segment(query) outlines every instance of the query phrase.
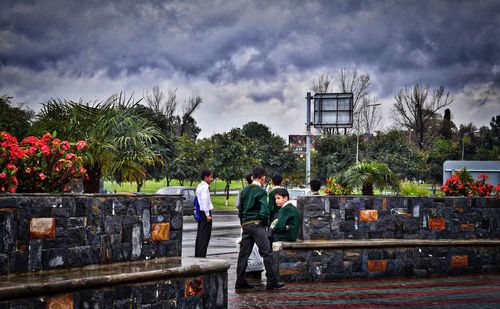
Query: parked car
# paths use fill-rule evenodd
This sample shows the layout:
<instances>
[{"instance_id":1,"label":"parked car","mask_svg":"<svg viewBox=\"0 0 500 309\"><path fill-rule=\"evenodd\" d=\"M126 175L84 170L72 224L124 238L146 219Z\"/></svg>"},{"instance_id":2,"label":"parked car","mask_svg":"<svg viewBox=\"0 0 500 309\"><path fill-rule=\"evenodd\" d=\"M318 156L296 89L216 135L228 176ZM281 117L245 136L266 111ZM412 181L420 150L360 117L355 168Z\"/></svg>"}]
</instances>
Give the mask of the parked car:
<instances>
[{"instance_id":1,"label":"parked car","mask_svg":"<svg viewBox=\"0 0 500 309\"><path fill-rule=\"evenodd\" d=\"M157 190L155 194L176 195L182 195L183 199L182 200L182 212L184 216L193 214L194 200L195 196L196 188L192 187L182 186L172 186L168 187L163 187Z\"/></svg>"}]
</instances>

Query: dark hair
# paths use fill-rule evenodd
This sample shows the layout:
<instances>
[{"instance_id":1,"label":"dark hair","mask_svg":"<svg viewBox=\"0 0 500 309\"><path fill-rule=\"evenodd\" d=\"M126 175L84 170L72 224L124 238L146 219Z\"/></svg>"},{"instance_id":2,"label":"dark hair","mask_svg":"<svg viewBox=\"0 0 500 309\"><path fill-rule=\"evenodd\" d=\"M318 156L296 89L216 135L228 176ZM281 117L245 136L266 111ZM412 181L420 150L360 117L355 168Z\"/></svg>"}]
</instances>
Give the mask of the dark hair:
<instances>
[{"instance_id":1,"label":"dark hair","mask_svg":"<svg viewBox=\"0 0 500 309\"><path fill-rule=\"evenodd\" d=\"M206 179L204 178L209 176L213 174L212 173L211 171L207 169L203 169L201 172L201 180L202 180Z\"/></svg>"},{"instance_id":2,"label":"dark hair","mask_svg":"<svg viewBox=\"0 0 500 309\"><path fill-rule=\"evenodd\" d=\"M260 167L254 167L252 171L252 175L254 179L258 179L264 176L266 176L266 172L264 168Z\"/></svg>"},{"instance_id":3,"label":"dark hair","mask_svg":"<svg viewBox=\"0 0 500 309\"><path fill-rule=\"evenodd\" d=\"M276 189L275 197L277 195L279 195L283 197L287 197L289 200L289 193L287 189L281 188L280 188Z\"/></svg>"},{"instance_id":4,"label":"dark hair","mask_svg":"<svg viewBox=\"0 0 500 309\"><path fill-rule=\"evenodd\" d=\"M316 179L314 179L310 181L310 187L312 191L318 191L320 190L321 184L320 180Z\"/></svg>"},{"instance_id":5,"label":"dark hair","mask_svg":"<svg viewBox=\"0 0 500 309\"><path fill-rule=\"evenodd\" d=\"M250 173L246 175L245 178L248 184L251 184L252 182L252 173Z\"/></svg>"},{"instance_id":6,"label":"dark hair","mask_svg":"<svg viewBox=\"0 0 500 309\"><path fill-rule=\"evenodd\" d=\"M275 175L272 177L272 181L273 185L280 185L282 182L282 176L280 175Z\"/></svg>"}]
</instances>

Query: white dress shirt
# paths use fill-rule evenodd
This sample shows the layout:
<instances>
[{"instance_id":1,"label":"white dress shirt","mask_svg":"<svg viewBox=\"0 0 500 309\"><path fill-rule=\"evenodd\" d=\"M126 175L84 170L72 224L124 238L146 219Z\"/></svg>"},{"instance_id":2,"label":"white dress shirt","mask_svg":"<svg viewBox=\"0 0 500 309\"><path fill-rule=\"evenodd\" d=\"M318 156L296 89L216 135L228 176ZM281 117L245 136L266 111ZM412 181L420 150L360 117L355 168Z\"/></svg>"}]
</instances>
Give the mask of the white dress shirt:
<instances>
[{"instance_id":1,"label":"white dress shirt","mask_svg":"<svg viewBox=\"0 0 500 309\"><path fill-rule=\"evenodd\" d=\"M196 190L196 195L198 199L198 202L200 206L200 211L206 212L205 213L207 217L211 214L210 213L209 211L213 209L213 206L210 197L209 185L205 181L201 181Z\"/></svg>"}]
</instances>

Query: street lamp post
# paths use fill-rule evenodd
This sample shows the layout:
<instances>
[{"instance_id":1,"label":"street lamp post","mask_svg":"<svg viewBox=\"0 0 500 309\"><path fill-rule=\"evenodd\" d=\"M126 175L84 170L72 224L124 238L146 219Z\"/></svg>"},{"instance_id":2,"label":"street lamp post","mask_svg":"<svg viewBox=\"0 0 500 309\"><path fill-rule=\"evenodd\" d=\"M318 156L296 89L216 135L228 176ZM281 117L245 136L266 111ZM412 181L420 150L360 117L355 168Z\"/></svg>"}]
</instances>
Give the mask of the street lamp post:
<instances>
[{"instance_id":1,"label":"street lamp post","mask_svg":"<svg viewBox=\"0 0 500 309\"><path fill-rule=\"evenodd\" d=\"M357 136L356 149L356 163L359 163L359 126L359 119L358 117L357 124L357 128L356 132ZM368 107L372 107L382 105L379 103L375 104L368 104L363 106L358 112L359 113L364 109Z\"/></svg>"}]
</instances>

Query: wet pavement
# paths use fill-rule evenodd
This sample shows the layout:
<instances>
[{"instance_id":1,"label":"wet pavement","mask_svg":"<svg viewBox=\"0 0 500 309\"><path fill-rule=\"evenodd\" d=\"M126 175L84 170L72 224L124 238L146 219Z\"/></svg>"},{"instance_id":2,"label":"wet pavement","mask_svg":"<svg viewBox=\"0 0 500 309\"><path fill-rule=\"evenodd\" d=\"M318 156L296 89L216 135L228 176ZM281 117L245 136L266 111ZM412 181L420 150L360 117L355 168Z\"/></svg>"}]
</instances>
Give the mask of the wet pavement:
<instances>
[{"instance_id":1,"label":"wet pavement","mask_svg":"<svg viewBox=\"0 0 500 309\"><path fill-rule=\"evenodd\" d=\"M224 218L220 216L215 223L208 251L208 259L222 259L228 261L231 265L228 271L228 308L394 308L398 307L413 308L500 308L500 274L474 275L455 276L451 277L417 278L352 279L327 282L286 283L285 289L269 291L265 289L266 279L263 273L260 279L251 278L247 280L257 287L253 290L235 291L237 252L236 241L240 234L237 218L229 216ZM196 231L194 220L185 217L183 248L183 256L193 256Z\"/></svg>"}]
</instances>

